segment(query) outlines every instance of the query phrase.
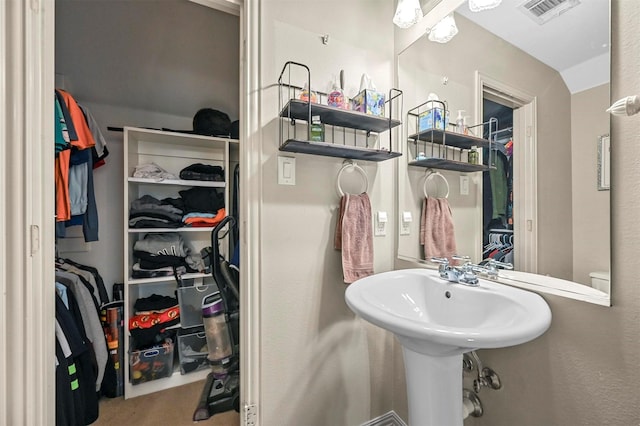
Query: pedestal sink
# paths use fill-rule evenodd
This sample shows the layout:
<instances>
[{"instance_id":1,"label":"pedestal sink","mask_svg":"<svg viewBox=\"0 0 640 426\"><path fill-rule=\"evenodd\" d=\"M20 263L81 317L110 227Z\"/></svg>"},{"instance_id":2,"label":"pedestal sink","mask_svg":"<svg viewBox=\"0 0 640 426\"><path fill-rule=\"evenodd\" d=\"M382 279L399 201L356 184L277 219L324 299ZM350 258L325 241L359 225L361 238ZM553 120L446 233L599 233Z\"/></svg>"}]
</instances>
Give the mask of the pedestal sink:
<instances>
[{"instance_id":1,"label":"pedestal sink","mask_svg":"<svg viewBox=\"0 0 640 426\"><path fill-rule=\"evenodd\" d=\"M394 333L403 349L409 409L409 426L459 426L463 424L462 389L462 353L484 348L498 348L521 344L537 338L547 330L551 321L551 312L546 302L538 294L482 279L476 287L446 281L439 276L438 271L427 269L408 269L382 273L361 279L351 284L346 290L345 299L351 310L369 322Z\"/></svg>"}]
</instances>

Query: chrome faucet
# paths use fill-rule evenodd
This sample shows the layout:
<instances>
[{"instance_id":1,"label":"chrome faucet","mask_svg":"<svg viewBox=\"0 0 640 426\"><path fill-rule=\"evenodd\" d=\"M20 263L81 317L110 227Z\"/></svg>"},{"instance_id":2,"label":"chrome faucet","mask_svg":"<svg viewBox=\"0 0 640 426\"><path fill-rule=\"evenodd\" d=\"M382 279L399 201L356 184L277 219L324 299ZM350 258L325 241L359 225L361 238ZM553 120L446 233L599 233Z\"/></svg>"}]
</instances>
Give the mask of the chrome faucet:
<instances>
[{"instance_id":1,"label":"chrome faucet","mask_svg":"<svg viewBox=\"0 0 640 426\"><path fill-rule=\"evenodd\" d=\"M498 277L498 268L505 269L513 269L512 263L504 263L491 259L487 261L486 265L482 266L471 263L469 256L460 256L454 255L451 259L462 261L462 266L450 266L448 258L442 258L434 257L430 259L431 262L440 264L438 269L440 277L450 282L459 283L470 286L478 286L479 283L477 274L481 274L489 279L496 280Z\"/></svg>"},{"instance_id":2,"label":"chrome faucet","mask_svg":"<svg viewBox=\"0 0 640 426\"><path fill-rule=\"evenodd\" d=\"M500 262L493 259L489 259L485 265L483 266L481 271L486 275L488 279L496 280L499 277L498 268L503 269L509 269L509 270L513 269L513 264L509 263Z\"/></svg>"},{"instance_id":3,"label":"chrome faucet","mask_svg":"<svg viewBox=\"0 0 640 426\"><path fill-rule=\"evenodd\" d=\"M450 282L459 283L470 286L478 286L479 282L477 277L475 274L477 266L472 264L468 256L458 256L454 255L451 259L465 261L461 266L450 266L448 258L436 258L438 257L431 258L431 262L438 263L440 268L438 269L440 277Z\"/></svg>"}]
</instances>

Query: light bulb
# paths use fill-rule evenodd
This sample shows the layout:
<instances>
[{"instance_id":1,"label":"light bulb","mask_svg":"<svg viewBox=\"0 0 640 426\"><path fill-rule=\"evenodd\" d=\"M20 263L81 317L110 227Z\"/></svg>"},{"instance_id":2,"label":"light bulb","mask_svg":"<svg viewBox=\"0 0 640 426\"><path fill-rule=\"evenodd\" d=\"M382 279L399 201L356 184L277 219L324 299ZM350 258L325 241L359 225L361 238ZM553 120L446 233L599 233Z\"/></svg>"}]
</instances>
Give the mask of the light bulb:
<instances>
[{"instance_id":1,"label":"light bulb","mask_svg":"<svg viewBox=\"0 0 640 426\"><path fill-rule=\"evenodd\" d=\"M450 14L437 23L429 32L428 36L428 40L440 43L445 43L449 41L458 33L458 29L455 22L454 18L452 14Z\"/></svg>"},{"instance_id":2,"label":"light bulb","mask_svg":"<svg viewBox=\"0 0 640 426\"><path fill-rule=\"evenodd\" d=\"M468 4L469 8L472 12L479 12L485 10L492 9L496 7L500 4L502 0L469 0Z\"/></svg>"},{"instance_id":3,"label":"light bulb","mask_svg":"<svg viewBox=\"0 0 640 426\"><path fill-rule=\"evenodd\" d=\"M629 116L634 115L640 112L640 95L636 95L634 96L630 96L621 99L617 101L612 105L606 111L611 113L613 115L625 115Z\"/></svg>"},{"instance_id":4,"label":"light bulb","mask_svg":"<svg viewBox=\"0 0 640 426\"><path fill-rule=\"evenodd\" d=\"M399 0L395 14L393 20L394 24L401 28L408 28L418 22L422 17L422 11L420 5L419 0Z\"/></svg>"}]
</instances>

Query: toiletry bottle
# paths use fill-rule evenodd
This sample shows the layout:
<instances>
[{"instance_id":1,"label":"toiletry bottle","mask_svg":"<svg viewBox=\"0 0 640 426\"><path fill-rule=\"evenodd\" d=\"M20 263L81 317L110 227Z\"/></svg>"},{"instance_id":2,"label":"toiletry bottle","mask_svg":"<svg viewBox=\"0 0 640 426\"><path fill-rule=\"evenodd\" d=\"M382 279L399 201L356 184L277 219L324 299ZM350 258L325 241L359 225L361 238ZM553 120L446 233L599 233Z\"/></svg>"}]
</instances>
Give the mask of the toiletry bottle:
<instances>
[{"instance_id":1,"label":"toiletry bottle","mask_svg":"<svg viewBox=\"0 0 640 426\"><path fill-rule=\"evenodd\" d=\"M344 93L342 89L334 79L334 81L331 90L327 97L327 105L330 106L339 108L346 109L345 105L346 105Z\"/></svg>"},{"instance_id":2,"label":"toiletry bottle","mask_svg":"<svg viewBox=\"0 0 640 426\"><path fill-rule=\"evenodd\" d=\"M476 147L474 147L469 151L468 156L468 163L473 164L479 164L479 155L477 150Z\"/></svg>"},{"instance_id":3,"label":"toiletry bottle","mask_svg":"<svg viewBox=\"0 0 640 426\"><path fill-rule=\"evenodd\" d=\"M465 119L463 113L466 111L462 110L458 110L458 115L456 119L456 129L457 133L464 134L465 134L465 127L466 127L465 123Z\"/></svg>"},{"instance_id":4,"label":"toiletry bottle","mask_svg":"<svg viewBox=\"0 0 640 426\"><path fill-rule=\"evenodd\" d=\"M316 141L320 142L324 141L324 124L322 124L320 120L320 116L316 115L312 117L312 123L310 124L311 128L311 141Z\"/></svg>"},{"instance_id":5,"label":"toiletry bottle","mask_svg":"<svg viewBox=\"0 0 640 426\"><path fill-rule=\"evenodd\" d=\"M305 101L309 101L309 98L312 103L317 103L317 96L315 92L309 90L308 84L306 82L302 91L299 96L299 99Z\"/></svg>"}]
</instances>

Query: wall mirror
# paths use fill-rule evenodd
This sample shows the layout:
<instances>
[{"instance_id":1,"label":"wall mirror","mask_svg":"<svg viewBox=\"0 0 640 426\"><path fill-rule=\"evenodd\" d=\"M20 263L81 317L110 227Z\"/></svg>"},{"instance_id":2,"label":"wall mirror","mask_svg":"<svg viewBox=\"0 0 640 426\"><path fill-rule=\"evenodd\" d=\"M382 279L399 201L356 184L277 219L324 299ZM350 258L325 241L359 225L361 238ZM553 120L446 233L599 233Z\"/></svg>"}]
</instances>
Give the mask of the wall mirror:
<instances>
[{"instance_id":1,"label":"wall mirror","mask_svg":"<svg viewBox=\"0 0 640 426\"><path fill-rule=\"evenodd\" d=\"M571 2L575 7L545 15L544 9L528 10L523 6L541 3L505 1L494 9L471 13L466 0L449 0L452 10L438 12L442 16L452 13L459 32L447 43L432 42L423 33L398 54L398 84L404 93L404 111L409 111L425 103L432 92L446 105L448 121L444 138L454 142L455 120L462 115L475 136L487 138L489 117L498 119L492 134L492 146L478 150L479 163L486 166L491 158L494 168L489 171L477 171L466 166L473 143L461 148L440 145L436 151L422 148L415 136L421 130L419 117L406 116L401 139L404 156L399 159L398 175L398 259L424 263L429 258L420 242L420 222L425 190L440 198L441 190L424 181L429 172L438 171L446 178L449 191L447 201L451 208L458 255L469 255L475 264L491 259L512 262L515 270L500 272L505 282L526 288L608 306L610 302L610 191L599 191L599 157L595 140L609 133L609 116L605 110L610 105L609 84L610 9L609 0ZM447 158L444 164L423 159L430 156Z\"/></svg>"}]
</instances>

